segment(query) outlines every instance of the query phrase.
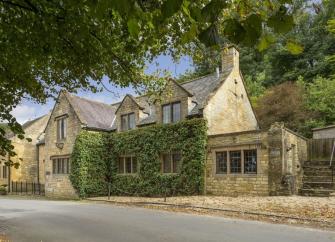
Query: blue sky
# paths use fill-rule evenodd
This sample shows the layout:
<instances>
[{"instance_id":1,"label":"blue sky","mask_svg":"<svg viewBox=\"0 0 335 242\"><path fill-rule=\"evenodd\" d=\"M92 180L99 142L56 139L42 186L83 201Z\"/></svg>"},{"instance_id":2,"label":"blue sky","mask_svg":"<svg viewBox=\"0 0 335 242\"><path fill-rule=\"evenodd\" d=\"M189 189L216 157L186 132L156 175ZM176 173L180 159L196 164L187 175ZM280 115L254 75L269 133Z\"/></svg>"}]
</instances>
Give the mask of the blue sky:
<instances>
[{"instance_id":1,"label":"blue sky","mask_svg":"<svg viewBox=\"0 0 335 242\"><path fill-rule=\"evenodd\" d=\"M12 114L15 116L19 123L23 124L25 122L33 119L47 113L52 109L54 104L54 100L49 100L46 104L42 105L28 101L24 101L18 106L13 110ZM159 68L160 69L164 69L170 71L172 76L176 77L184 73L188 69L192 69L192 61L190 57L182 57L178 63L174 63L170 56L160 55L152 64L148 64L147 70L149 73L154 71ZM93 93L89 92L79 91L77 95L86 98L110 104L121 100L127 93L134 94L134 90L130 88L124 88L116 87L105 82L106 85L113 93L105 91L98 93ZM158 65L155 65L157 61Z\"/></svg>"}]
</instances>

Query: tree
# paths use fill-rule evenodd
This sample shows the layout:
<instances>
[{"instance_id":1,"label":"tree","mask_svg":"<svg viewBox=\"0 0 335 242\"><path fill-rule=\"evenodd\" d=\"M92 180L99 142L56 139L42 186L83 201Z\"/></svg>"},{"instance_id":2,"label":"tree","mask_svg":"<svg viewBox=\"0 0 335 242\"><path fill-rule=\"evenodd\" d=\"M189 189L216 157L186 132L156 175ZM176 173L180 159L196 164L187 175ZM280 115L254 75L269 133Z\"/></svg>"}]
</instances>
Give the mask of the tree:
<instances>
[{"instance_id":1,"label":"tree","mask_svg":"<svg viewBox=\"0 0 335 242\"><path fill-rule=\"evenodd\" d=\"M255 110L260 122L261 128L268 128L275 122L284 122L287 127L293 130L301 133L306 134L305 125L306 121L313 119L314 114L308 110L305 104L305 93L304 88L297 84L292 82L286 82L267 89L265 93L258 99L257 104Z\"/></svg>"},{"instance_id":2,"label":"tree","mask_svg":"<svg viewBox=\"0 0 335 242\"><path fill-rule=\"evenodd\" d=\"M318 114L317 116L317 120L325 125L335 124L335 79L328 79L320 77L317 77L314 81L307 86L307 93L306 97L307 101L307 105L310 110Z\"/></svg>"},{"instance_id":3,"label":"tree","mask_svg":"<svg viewBox=\"0 0 335 242\"><path fill-rule=\"evenodd\" d=\"M266 48L269 30L279 34L289 31L294 25L291 0L267 0L261 5L256 1L198 0L194 1L184 0L151 0L147 1L139 0L90 0L86 1L28 0L0 0L0 97L0 120L7 122L11 130L21 138L24 139L24 132L10 112L25 98L41 103L54 96L61 88L73 92L81 88L99 92L102 78L107 77L112 83L124 86L131 84L138 88L159 88L164 81L160 75L145 75L143 71L146 63L152 61L154 57L161 53L168 53L176 58L184 53L200 56L204 45L216 49L228 42L235 43L243 43L250 46L262 43L262 48ZM9 141L5 137L3 131L0 127L0 156L9 151L11 156L15 154ZM91 85L91 80L96 81Z\"/></svg>"}]
</instances>

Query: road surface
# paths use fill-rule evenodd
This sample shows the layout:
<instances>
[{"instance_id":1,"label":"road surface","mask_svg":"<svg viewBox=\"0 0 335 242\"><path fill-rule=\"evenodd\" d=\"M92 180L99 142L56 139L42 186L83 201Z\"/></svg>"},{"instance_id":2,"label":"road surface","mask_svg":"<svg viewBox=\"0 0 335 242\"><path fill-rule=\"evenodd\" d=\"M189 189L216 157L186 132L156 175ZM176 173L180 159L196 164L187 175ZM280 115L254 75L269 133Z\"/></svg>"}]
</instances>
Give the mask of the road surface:
<instances>
[{"instance_id":1,"label":"road surface","mask_svg":"<svg viewBox=\"0 0 335 242\"><path fill-rule=\"evenodd\" d=\"M79 202L12 199L0 198L0 235L4 233L8 235L13 242L23 241L28 242L47 242L51 241L64 242L68 241L91 242L107 241L112 242L140 242L163 241L199 242L209 241L232 242L319 242L335 242L335 233L333 232L258 222L207 216L203 216L160 211L141 208L121 207L108 204L99 204Z\"/></svg>"}]
</instances>

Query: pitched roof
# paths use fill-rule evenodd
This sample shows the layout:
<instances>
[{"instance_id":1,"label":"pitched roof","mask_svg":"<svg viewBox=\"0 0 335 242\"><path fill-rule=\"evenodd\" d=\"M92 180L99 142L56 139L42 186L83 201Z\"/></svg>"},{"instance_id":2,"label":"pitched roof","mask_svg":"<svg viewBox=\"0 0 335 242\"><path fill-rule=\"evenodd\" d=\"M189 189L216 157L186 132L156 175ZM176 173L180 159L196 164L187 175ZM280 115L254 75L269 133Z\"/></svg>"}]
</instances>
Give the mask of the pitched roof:
<instances>
[{"instance_id":1,"label":"pitched roof","mask_svg":"<svg viewBox=\"0 0 335 242\"><path fill-rule=\"evenodd\" d=\"M44 133L44 129L50 117L51 113L52 112L50 112L46 114L29 121L25 122L22 126L23 130L24 130L25 134L24 134L26 138L30 138L32 139L32 143L39 143L41 142L40 138ZM16 141L14 140L18 138L17 137L13 132L9 130L6 134L6 138L10 139L15 142L17 142L17 139ZM32 129L31 128L30 130L31 126L33 126Z\"/></svg>"},{"instance_id":2,"label":"pitched roof","mask_svg":"<svg viewBox=\"0 0 335 242\"><path fill-rule=\"evenodd\" d=\"M86 99L81 97L76 96L72 94L66 93L67 98L74 109L78 117L83 124L88 128L106 130L111 130L112 124L115 118L115 113L117 106L103 103Z\"/></svg>"},{"instance_id":3,"label":"pitched roof","mask_svg":"<svg viewBox=\"0 0 335 242\"><path fill-rule=\"evenodd\" d=\"M204 76L181 84L184 88L194 95L192 100L198 104L192 109L190 114L196 114L202 109L206 106L206 103L211 94L225 81L231 72L233 68L227 68L220 73L218 77L216 73L215 73Z\"/></svg>"},{"instance_id":4,"label":"pitched roof","mask_svg":"<svg viewBox=\"0 0 335 242\"><path fill-rule=\"evenodd\" d=\"M127 97L131 99L139 108L143 110L144 109L140 104L138 100L131 95L130 94L126 94L122 101L121 102L118 106L116 110L115 109L115 113L118 111L124 101Z\"/></svg>"},{"instance_id":5,"label":"pitched roof","mask_svg":"<svg viewBox=\"0 0 335 242\"><path fill-rule=\"evenodd\" d=\"M116 112L122 103L120 102L109 104L94 101L73 95L66 92L63 92L67 98L82 124L84 124L87 128L110 131L111 130L116 130ZM194 106L190 111L189 116L194 115L201 114L202 109L205 107L208 100L211 95L227 78L232 71L232 67L229 67L221 72L219 76L215 73L179 84L178 85L185 90L192 99ZM130 95L126 95L132 99L147 116L143 118L139 121L139 125L151 124L156 122L156 112L155 107L150 100L149 96L145 95L134 97Z\"/></svg>"},{"instance_id":6,"label":"pitched roof","mask_svg":"<svg viewBox=\"0 0 335 242\"><path fill-rule=\"evenodd\" d=\"M321 127L313 128L312 131L315 131L328 129L335 128L335 124L331 125L330 125L323 127Z\"/></svg>"}]
</instances>

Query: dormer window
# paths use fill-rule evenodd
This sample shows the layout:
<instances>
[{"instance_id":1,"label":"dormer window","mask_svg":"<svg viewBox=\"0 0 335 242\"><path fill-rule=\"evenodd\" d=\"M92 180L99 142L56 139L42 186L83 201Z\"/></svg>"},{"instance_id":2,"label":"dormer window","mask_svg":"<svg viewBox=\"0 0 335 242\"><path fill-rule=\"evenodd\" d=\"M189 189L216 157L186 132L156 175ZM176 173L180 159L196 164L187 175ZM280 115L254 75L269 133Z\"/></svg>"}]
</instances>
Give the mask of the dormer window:
<instances>
[{"instance_id":1,"label":"dormer window","mask_svg":"<svg viewBox=\"0 0 335 242\"><path fill-rule=\"evenodd\" d=\"M181 117L181 103L179 102L174 102L176 103L167 104L162 106L162 119L164 124L169 123L174 123L180 121Z\"/></svg>"},{"instance_id":2,"label":"dormer window","mask_svg":"<svg viewBox=\"0 0 335 242\"><path fill-rule=\"evenodd\" d=\"M133 113L128 113L130 114L121 115L121 130L123 131L132 130L130 129L135 129L135 114Z\"/></svg>"},{"instance_id":3,"label":"dormer window","mask_svg":"<svg viewBox=\"0 0 335 242\"><path fill-rule=\"evenodd\" d=\"M63 116L65 117L58 118L56 119L57 125L57 139L58 141L65 140L67 135L67 116Z\"/></svg>"}]
</instances>

